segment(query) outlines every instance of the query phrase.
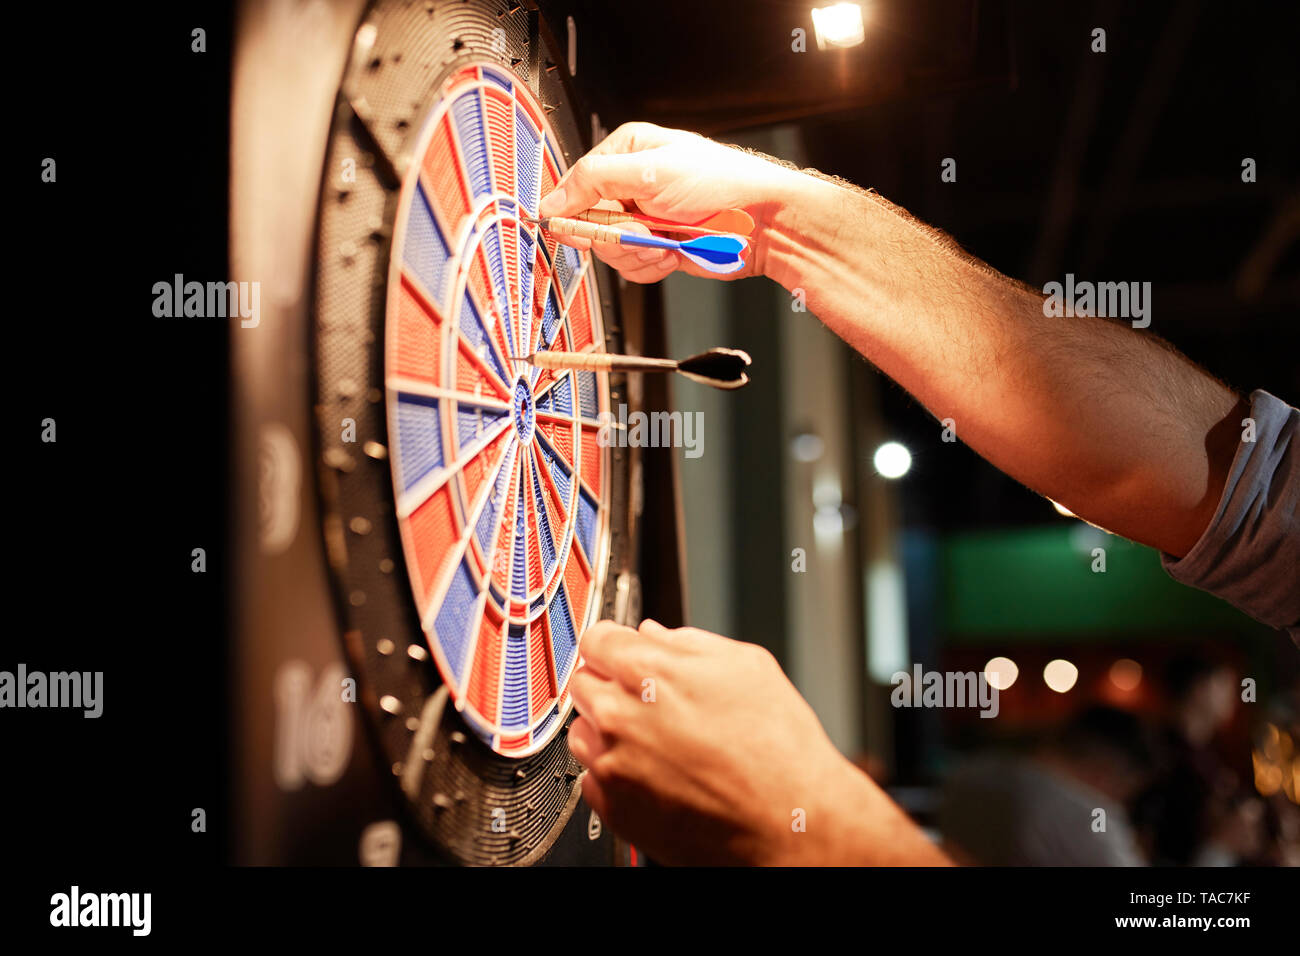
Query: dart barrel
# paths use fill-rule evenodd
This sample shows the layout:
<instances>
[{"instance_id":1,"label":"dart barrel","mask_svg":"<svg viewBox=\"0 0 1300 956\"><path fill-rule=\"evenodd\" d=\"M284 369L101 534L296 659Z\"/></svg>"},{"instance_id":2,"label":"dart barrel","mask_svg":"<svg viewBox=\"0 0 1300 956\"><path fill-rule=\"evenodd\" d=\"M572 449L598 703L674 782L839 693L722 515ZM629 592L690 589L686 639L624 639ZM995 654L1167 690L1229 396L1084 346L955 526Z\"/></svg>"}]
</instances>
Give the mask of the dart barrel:
<instances>
[{"instance_id":1,"label":"dart barrel","mask_svg":"<svg viewBox=\"0 0 1300 956\"><path fill-rule=\"evenodd\" d=\"M678 364L675 360L658 358L591 352L582 353L541 351L533 354L528 360L537 368L554 370L625 371L674 371Z\"/></svg>"}]
</instances>

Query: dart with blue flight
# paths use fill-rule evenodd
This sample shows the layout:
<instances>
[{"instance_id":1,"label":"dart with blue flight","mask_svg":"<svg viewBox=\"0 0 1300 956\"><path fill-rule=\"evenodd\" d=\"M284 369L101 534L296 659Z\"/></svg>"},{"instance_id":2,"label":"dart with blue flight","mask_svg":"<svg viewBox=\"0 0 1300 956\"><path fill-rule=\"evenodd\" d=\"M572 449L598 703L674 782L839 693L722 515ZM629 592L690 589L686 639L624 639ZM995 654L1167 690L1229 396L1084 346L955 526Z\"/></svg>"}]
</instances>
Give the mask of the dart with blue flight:
<instances>
[{"instance_id":1,"label":"dart with blue flight","mask_svg":"<svg viewBox=\"0 0 1300 956\"><path fill-rule=\"evenodd\" d=\"M748 240L739 235L724 233L702 235L686 240L678 240L626 231L613 226L574 218L550 217L540 220L539 227L555 235L564 235L589 239L593 241L677 251L690 261L715 274L727 274L740 270L745 264L742 254L748 247Z\"/></svg>"}]
</instances>

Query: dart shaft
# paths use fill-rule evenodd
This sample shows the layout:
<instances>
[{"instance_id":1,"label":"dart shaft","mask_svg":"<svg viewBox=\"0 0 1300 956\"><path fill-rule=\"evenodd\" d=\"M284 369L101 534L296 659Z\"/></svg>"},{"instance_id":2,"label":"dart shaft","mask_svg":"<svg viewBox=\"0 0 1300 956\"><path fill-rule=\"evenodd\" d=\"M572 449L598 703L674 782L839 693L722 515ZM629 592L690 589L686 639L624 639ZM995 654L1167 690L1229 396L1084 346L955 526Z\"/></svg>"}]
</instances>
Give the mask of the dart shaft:
<instances>
[{"instance_id":1,"label":"dart shaft","mask_svg":"<svg viewBox=\"0 0 1300 956\"><path fill-rule=\"evenodd\" d=\"M593 208L574 215L573 219L605 225L615 225L634 222L638 222L654 230L690 235L725 234L733 230L715 228L705 224L684 224L636 213L614 210ZM743 228L745 221L752 229L752 220L743 210L733 209L706 220L705 223L713 223L714 219L736 224L741 227L738 231L748 235L749 229Z\"/></svg>"},{"instance_id":2,"label":"dart shaft","mask_svg":"<svg viewBox=\"0 0 1300 956\"><path fill-rule=\"evenodd\" d=\"M586 352L541 351L533 354L528 360L534 366L548 370L634 371L674 371L677 366L676 360L606 353Z\"/></svg>"},{"instance_id":3,"label":"dart shaft","mask_svg":"<svg viewBox=\"0 0 1300 956\"><path fill-rule=\"evenodd\" d=\"M565 235L594 241L656 248L677 249L681 244L676 241L654 236L646 236L624 231L613 226L584 220L561 217L552 217L541 221L541 228L556 235Z\"/></svg>"}]
</instances>

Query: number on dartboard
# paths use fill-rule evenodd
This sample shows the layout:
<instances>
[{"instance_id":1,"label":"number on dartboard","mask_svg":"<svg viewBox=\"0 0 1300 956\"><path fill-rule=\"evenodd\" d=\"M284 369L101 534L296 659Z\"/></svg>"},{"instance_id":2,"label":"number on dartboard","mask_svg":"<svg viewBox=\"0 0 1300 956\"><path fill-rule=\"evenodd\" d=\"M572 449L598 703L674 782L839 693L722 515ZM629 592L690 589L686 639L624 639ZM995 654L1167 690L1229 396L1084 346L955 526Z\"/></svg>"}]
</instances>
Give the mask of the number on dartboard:
<instances>
[{"instance_id":1,"label":"number on dartboard","mask_svg":"<svg viewBox=\"0 0 1300 956\"><path fill-rule=\"evenodd\" d=\"M289 661L282 666L276 676L274 690L276 713L274 772L276 783L285 791L299 790L307 781L321 787L333 784L343 775L350 758L353 730L352 705L345 700L347 676L338 663L327 667L313 688L311 667L300 661Z\"/></svg>"}]
</instances>

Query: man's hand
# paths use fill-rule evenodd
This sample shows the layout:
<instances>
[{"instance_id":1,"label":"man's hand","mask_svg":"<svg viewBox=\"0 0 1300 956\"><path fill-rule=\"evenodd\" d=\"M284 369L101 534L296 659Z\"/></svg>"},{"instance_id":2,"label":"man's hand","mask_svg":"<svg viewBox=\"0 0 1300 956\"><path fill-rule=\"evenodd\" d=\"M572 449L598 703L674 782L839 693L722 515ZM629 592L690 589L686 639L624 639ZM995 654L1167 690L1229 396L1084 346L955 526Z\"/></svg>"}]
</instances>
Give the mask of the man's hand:
<instances>
[{"instance_id":1,"label":"man's hand","mask_svg":"<svg viewBox=\"0 0 1300 956\"><path fill-rule=\"evenodd\" d=\"M586 631L581 645L585 662L572 679L572 693L581 716L570 726L569 749L589 771L583 779L583 795L614 830L660 862L682 864L792 864L943 863L947 861L881 791L837 752L814 714L766 650L692 628L670 629L648 620L636 631L604 620Z\"/></svg>"},{"instance_id":2,"label":"man's hand","mask_svg":"<svg viewBox=\"0 0 1300 956\"><path fill-rule=\"evenodd\" d=\"M756 222L748 266L727 279L762 274L781 284L840 337L921 402L939 420L952 419L959 437L998 468L1094 524L1179 557L1188 553L1215 514L1249 406L1234 393L1146 331L1139 332L1099 317L1049 318L1042 293L1012 282L882 198L683 131L637 123L624 125L574 165L541 204L542 215L567 215L593 206L636 207L653 216L690 222L734 206L750 211ZM677 269L709 276L674 252L595 244L594 252L632 282L655 282Z\"/></svg>"},{"instance_id":3,"label":"man's hand","mask_svg":"<svg viewBox=\"0 0 1300 956\"><path fill-rule=\"evenodd\" d=\"M564 236L558 239L577 248L588 248L630 282L656 282L678 269L695 275L731 279L763 274L767 251L768 229L779 206L805 184L806 178L797 172L744 151L705 139L697 134L640 123L627 123L617 129L570 168L552 193L542 199L541 216L569 216L593 207L635 211L659 218L690 224L729 208L743 208L756 220L744 269L721 277L703 270L675 252L659 249L643 249ZM645 234L650 231L640 224L622 224L620 228Z\"/></svg>"}]
</instances>

